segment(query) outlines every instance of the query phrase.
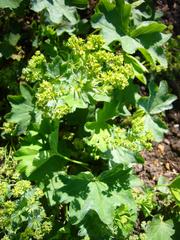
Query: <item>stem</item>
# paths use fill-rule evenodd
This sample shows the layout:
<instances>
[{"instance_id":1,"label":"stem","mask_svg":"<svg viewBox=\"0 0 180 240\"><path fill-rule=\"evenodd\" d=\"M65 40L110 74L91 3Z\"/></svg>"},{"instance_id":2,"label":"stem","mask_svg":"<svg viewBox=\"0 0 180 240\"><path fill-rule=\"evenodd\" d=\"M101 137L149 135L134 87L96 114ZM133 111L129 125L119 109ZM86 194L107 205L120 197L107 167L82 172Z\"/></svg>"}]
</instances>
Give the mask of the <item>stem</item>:
<instances>
[{"instance_id":1,"label":"stem","mask_svg":"<svg viewBox=\"0 0 180 240\"><path fill-rule=\"evenodd\" d=\"M89 164L85 163L72 159L70 159L70 158L59 153L58 152L58 156L59 156L65 160L71 162L81 165L85 167L89 170L88 165Z\"/></svg>"}]
</instances>

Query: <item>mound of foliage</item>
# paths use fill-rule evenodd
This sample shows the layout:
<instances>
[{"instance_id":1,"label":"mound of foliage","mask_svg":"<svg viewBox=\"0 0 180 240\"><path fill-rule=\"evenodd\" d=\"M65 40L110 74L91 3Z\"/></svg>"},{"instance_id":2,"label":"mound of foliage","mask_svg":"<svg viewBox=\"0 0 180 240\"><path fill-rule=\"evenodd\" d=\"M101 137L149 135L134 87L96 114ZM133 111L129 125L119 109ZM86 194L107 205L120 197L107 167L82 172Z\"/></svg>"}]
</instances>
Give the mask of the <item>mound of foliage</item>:
<instances>
[{"instance_id":1,"label":"mound of foliage","mask_svg":"<svg viewBox=\"0 0 180 240\"><path fill-rule=\"evenodd\" d=\"M23 49L25 36L21 33L8 33L1 40L0 50L4 63L18 64L17 73L19 88L18 95L8 95L11 110L4 116L1 136L7 144L1 148L2 167L0 174L0 239L85 239L97 239L162 240L178 239L178 233L180 194L180 180L179 176L171 182L161 176L154 189L146 186L135 174L133 168L134 164L143 164L144 160L140 153L144 150L152 150L152 141L161 141L168 130L163 119L164 111L172 108L176 97L168 91L167 81L159 81L158 85L154 79L149 80L146 76L157 70L167 68L164 45L172 35L165 32L166 26L156 20L157 16L145 1L101 0L89 16L88 11L92 6L85 0L64 1L60 0L24 1L9 1L0 1L3 14L7 14L9 20L18 21L17 14L22 9L32 17L28 32L31 37L23 52L18 49ZM5 44L13 46L8 56L1 48ZM141 85L147 86L146 95L141 92ZM5 87L11 83L4 76ZM29 48L32 53L29 58Z\"/></svg>"}]
</instances>

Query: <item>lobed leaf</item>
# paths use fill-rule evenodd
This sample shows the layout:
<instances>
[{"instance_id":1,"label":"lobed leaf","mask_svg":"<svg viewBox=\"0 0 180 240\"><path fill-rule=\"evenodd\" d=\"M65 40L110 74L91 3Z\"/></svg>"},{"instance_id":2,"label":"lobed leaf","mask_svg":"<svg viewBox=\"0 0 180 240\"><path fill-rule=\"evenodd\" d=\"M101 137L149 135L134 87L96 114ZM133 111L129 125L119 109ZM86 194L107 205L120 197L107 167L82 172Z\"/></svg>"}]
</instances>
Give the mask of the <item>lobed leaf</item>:
<instances>
[{"instance_id":1,"label":"lobed leaf","mask_svg":"<svg viewBox=\"0 0 180 240\"><path fill-rule=\"evenodd\" d=\"M171 94L168 93L168 86L166 81L161 81L158 89L156 85L152 80L149 85L149 94L151 94L147 97L141 97L138 102L138 103L147 113L152 114L157 114L166 110L168 110L172 108L172 102L174 102L177 98L175 95Z\"/></svg>"},{"instance_id":2,"label":"lobed leaf","mask_svg":"<svg viewBox=\"0 0 180 240\"><path fill-rule=\"evenodd\" d=\"M60 24L60 26L58 30L58 35L62 34L65 31L70 32L73 30L73 26L78 22L78 18L76 8L73 6L68 6L65 0L54 0L50 1L46 0L31 0L31 9L35 11L36 12L46 11L48 14L50 21L55 24Z\"/></svg>"},{"instance_id":3,"label":"lobed leaf","mask_svg":"<svg viewBox=\"0 0 180 240\"><path fill-rule=\"evenodd\" d=\"M180 176L178 176L170 183L169 187L172 194L175 199L179 202L180 202Z\"/></svg>"},{"instance_id":4,"label":"lobed leaf","mask_svg":"<svg viewBox=\"0 0 180 240\"><path fill-rule=\"evenodd\" d=\"M8 99L11 105L12 109L10 113L6 114L6 119L10 122L16 123L17 124L18 134L20 134L25 133L27 129L30 124L32 117L34 109L34 106L32 102L33 97L32 96L33 92L31 88L26 84L25 83L21 83L20 85L20 89L21 95L19 96L8 96Z\"/></svg>"},{"instance_id":5,"label":"lobed leaf","mask_svg":"<svg viewBox=\"0 0 180 240\"><path fill-rule=\"evenodd\" d=\"M177 97L175 95L171 94L168 93L168 86L166 82L165 81L161 81L159 87L159 89L156 85L152 80L149 85L149 94L151 94L147 97L140 97L138 101L138 105L145 111L144 122L145 126L145 130L148 130L152 132L155 141L160 141L163 139L164 133L167 133L167 128L165 124L156 114L158 114L166 110L168 110L172 108L172 102L174 102L175 101Z\"/></svg>"},{"instance_id":6,"label":"lobed leaf","mask_svg":"<svg viewBox=\"0 0 180 240\"><path fill-rule=\"evenodd\" d=\"M134 12L134 5L130 4L123 0L117 0L115 4L111 3L107 3L107 1L101 1L97 8L97 10L91 19L92 27L96 29L100 30L100 33L104 38L106 42L106 47L109 47L112 42L116 41L120 42L124 51L129 54L134 54L138 50L143 54L146 60L150 62L150 64L154 65L158 62L162 67L167 68L167 63L166 59L162 45L166 43L170 39L171 34L164 34L160 33L167 27L163 24L152 21L147 21L141 22L138 26L131 24L129 20Z\"/></svg>"},{"instance_id":7,"label":"lobed leaf","mask_svg":"<svg viewBox=\"0 0 180 240\"><path fill-rule=\"evenodd\" d=\"M19 7L20 3L24 0L0 0L0 8L7 8L14 9L18 7Z\"/></svg>"},{"instance_id":8,"label":"lobed leaf","mask_svg":"<svg viewBox=\"0 0 180 240\"><path fill-rule=\"evenodd\" d=\"M162 217L156 217L152 220L153 221L149 223L147 227L146 234L148 240L172 240L171 236L174 235L173 223L172 220L163 221Z\"/></svg>"}]
</instances>

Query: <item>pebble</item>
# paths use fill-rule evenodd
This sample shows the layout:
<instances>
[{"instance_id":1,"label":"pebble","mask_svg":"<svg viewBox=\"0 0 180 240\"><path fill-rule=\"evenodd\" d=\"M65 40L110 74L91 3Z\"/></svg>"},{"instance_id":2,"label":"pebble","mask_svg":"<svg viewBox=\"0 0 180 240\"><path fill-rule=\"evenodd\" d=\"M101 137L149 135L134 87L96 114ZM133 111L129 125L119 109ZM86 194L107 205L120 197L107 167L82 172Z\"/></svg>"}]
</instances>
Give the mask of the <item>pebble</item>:
<instances>
[{"instance_id":1,"label":"pebble","mask_svg":"<svg viewBox=\"0 0 180 240\"><path fill-rule=\"evenodd\" d=\"M170 170L170 164L168 163L166 163L165 166L167 170Z\"/></svg>"},{"instance_id":2,"label":"pebble","mask_svg":"<svg viewBox=\"0 0 180 240\"><path fill-rule=\"evenodd\" d=\"M158 149L161 154L164 155L165 151L165 146L161 143L159 144L158 145Z\"/></svg>"},{"instance_id":3,"label":"pebble","mask_svg":"<svg viewBox=\"0 0 180 240\"><path fill-rule=\"evenodd\" d=\"M164 143L166 143L168 145L170 145L170 141L166 138L164 139Z\"/></svg>"}]
</instances>

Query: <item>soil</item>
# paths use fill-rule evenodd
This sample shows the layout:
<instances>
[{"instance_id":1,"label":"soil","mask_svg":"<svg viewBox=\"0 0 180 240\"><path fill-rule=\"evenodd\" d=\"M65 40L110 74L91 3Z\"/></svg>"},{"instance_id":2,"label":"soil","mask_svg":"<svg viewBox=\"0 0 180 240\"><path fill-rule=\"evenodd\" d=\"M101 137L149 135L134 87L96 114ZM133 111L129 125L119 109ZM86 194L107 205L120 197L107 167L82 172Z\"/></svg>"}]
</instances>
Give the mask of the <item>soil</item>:
<instances>
[{"instance_id":1,"label":"soil","mask_svg":"<svg viewBox=\"0 0 180 240\"><path fill-rule=\"evenodd\" d=\"M154 1L154 3L155 7L163 12L164 16L163 15L163 20L167 25L172 24L174 27L174 35L179 35L180 33L180 27L179 29L180 23L180 1L178 0L156 0L158 1Z\"/></svg>"},{"instance_id":2,"label":"soil","mask_svg":"<svg viewBox=\"0 0 180 240\"><path fill-rule=\"evenodd\" d=\"M172 110L166 113L166 121L168 125L169 129L169 131L165 136L164 140L162 142L158 143L154 143L152 151L144 151L142 154L146 162L142 165L138 164L134 167L135 171L138 175L146 184L150 186L154 186L157 182L160 176L164 176L171 180L175 177L180 174L180 111Z\"/></svg>"}]
</instances>

